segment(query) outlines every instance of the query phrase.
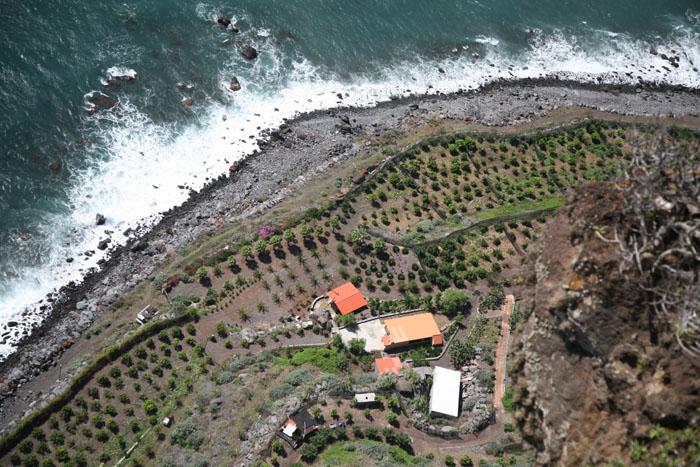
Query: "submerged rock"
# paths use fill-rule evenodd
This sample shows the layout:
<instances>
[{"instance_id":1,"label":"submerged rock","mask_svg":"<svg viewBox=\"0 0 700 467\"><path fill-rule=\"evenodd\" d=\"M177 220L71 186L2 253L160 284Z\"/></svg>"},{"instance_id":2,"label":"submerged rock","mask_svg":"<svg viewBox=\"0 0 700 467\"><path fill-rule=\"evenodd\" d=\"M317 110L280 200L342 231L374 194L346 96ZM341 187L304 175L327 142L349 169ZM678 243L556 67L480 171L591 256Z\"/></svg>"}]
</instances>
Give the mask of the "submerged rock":
<instances>
[{"instance_id":1,"label":"submerged rock","mask_svg":"<svg viewBox=\"0 0 700 467\"><path fill-rule=\"evenodd\" d=\"M191 106L193 102L192 98L188 97L182 99L181 103L186 106Z\"/></svg>"},{"instance_id":2,"label":"submerged rock","mask_svg":"<svg viewBox=\"0 0 700 467\"><path fill-rule=\"evenodd\" d=\"M244 45L241 50L242 54L248 59L251 60L256 58L258 54L257 50L251 46L247 45Z\"/></svg>"},{"instance_id":3,"label":"submerged rock","mask_svg":"<svg viewBox=\"0 0 700 467\"><path fill-rule=\"evenodd\" d=\"M96 216L96 225L101 225L105 224L106 220L105 216L100 213L97 213Z\"/></svg>"},{"instance_id":4,"label":"submerged rock","mask_svg":"<svg viewBox=\"0 0 700 467\"><path fill-rule=\"evenodd\" d=\"M220 17L217 19L217 23L227 27L231 24L230 19L229 19L225 17Z\"/></svg>"}]
</instances>

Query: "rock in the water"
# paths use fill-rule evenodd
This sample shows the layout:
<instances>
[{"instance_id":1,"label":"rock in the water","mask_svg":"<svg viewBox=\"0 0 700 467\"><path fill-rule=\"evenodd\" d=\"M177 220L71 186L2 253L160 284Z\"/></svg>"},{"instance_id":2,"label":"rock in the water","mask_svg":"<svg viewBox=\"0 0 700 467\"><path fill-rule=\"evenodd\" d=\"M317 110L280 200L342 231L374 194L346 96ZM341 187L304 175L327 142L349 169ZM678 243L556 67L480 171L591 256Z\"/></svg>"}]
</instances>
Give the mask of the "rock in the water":
<instances>
[{"instance_id":1,"label":"rock in the water","mask_svg":"<svg viewBox=\"0 0 700 467\"><path fill-rule=\"evenodd\" d=\"M256 58L258 54L256 49L251 46L247 45L244 45L241 50L242 54L248 59L251 60Z\"/></svg>"},{"instance_id":2,"label":"rock in the water","mask_svg":"<svg viewBox=\"0 0 700 467\"><path fill-rule=\"evenodd\" d=\"M97 96L91 96L88 100L93 106L93 111L97 112L97 111L109 109L115 106L117 102L116 100L107 96L102 94L98 94Z\"/></svg>"},{"instance_id":3,"label":"rock in the water","mask_svg":"<svg viewBox=\"0 0 700 467\"><path fill-rule=\"evenodd\" d=\"M101 250L105 250L107 247L110 242L111 244L111 239L107 238L109 239L102 240L99 242L97 248Z\"/></svg>"},{"instance_id":4,"label":"rock in the water","mask_svg":"<svg viewBox=\"0 0 700 467\"><path fill-rule=\"evenodd\" d=\"M52 161L49 165L49 169L54 172L57 172L59 169L60 171L61 166L60 162L56 161Z\"/></svg>"},{"instance_id":5,"label":"rock in the water","mask_svg":"<svg viewBox=\"0 0 700 467\"><path fill-rule=\"evenodd\" d=\"M241 86L238 79L235 76L231 78L230 85L230 89L233 91L237 91L241 90Z\"/></svg>"},{"instance_id":6,"label":"rock in the water","mask_svg":"<svg viewBox=\"0 0 700 467\"><path fill-rule=\"evenodd\" d=\"M218 23L224 26L228 27L230 24L230 19L223 17L219 17L217 20Z\"/></svg>"},{"instance_id":7,"label":"rock in the water","mask_svg":"<svg viewBox=\"0 0 700 467\"><path fill-rule=\"evenodd\" d=\"M105 216L100 213L97 213L96 216L96 225L101 225L105 224L106 220Z\"/></svg>"},{"instance_id":8,"label":"rock in the water","mask_svg":"<svg viewBox=\"0 0 700 467\"><path fill-rule=\"evenodd\" d=\"M236 27L231 24L228 26L228 30L235 34L240 32L239 28Z\"/></svg>"},{"instance_id":9,"label":"rock in the water","mask_svg":"<svg viewBox=\"0 0 700 467\"><path fill-rule=\"evenodd\" d=\"M191 106L193 102L192 98L188 97L182 99L181 103L186 106Z\"/></svg>"},{"instance_id":10,"label":"rock in the water","mask_svg":"<svg viewBox=\"0 0 700 467\"><path fill-rule=\"evenodd\" d=\"M67 258L66 257L66 262L71 263L72 263L74 259L71 257Z\"/></svg>"}]
</instances>

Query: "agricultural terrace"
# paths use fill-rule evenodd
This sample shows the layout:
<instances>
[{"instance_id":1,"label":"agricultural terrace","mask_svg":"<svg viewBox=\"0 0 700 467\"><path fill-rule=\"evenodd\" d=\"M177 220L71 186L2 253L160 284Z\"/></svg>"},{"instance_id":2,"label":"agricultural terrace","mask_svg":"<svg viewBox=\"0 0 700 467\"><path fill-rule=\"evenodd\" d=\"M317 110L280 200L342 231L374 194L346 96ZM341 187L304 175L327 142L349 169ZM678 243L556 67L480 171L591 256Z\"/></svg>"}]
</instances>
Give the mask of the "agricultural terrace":
<instances>
[{"instance_id":1,"label":"agricultural terrace","mask_svg":"<svg viewBox=\"0 0 700 467\"><path fill-rule=\"evenodd\" d=\"M493 390L493 361L499 323L487 315L501 303L504 289L515 289L521 282L518 268L541 233L547 218L576 184L617 176L620 164L635 149L636 140L652 130L603 121L588 121L568 127L532 135L454 134L427 138L350 177L336 179L337 196L332 193L299 215L260 218L196 242L182 251L138 298L125 297L123 303L148 304L182 323L151 334L128 331L135 344L103 355L100 366L88 366L67 397L39 412L2 441L1 464L33 466L114 464L126 456L128 465L181 465L198 461L197 451L204 448L218 463L231 464L248 454L281 463L352 458L352 462L370 458L428 456L431 443L415 444L421 436L413 425L427 418L427 398L416 376L410 376L413 388L400 400L393 397L395 381L374 375L373 358L356 346L349 349L330 337L315 320L306 326L308 308L315 297L350 280L370 302L366 311L335 320L340 324L395 311L418 307L445 315L449 323L446 340L459 331L454 350L439 362L444 366L472 365L474 384L490 395ZM298 452L271 443L276 424L299 404L309 405L323 420L345 420L347 429L321 433ZM377 409L360 410L351 403L356 388L373 388L384 400ZM687 133L673 129L653 131L666 144L685 144ZM400 353L402 359L412 358L415 368L435 354L435 349L413 349ZM468 418L475 401L459 421L467 432L484 428ZM174 420L169 428L161 423L166 416ZM297 347L313 343L323 347Z\"/></svg>"}]
</instances>

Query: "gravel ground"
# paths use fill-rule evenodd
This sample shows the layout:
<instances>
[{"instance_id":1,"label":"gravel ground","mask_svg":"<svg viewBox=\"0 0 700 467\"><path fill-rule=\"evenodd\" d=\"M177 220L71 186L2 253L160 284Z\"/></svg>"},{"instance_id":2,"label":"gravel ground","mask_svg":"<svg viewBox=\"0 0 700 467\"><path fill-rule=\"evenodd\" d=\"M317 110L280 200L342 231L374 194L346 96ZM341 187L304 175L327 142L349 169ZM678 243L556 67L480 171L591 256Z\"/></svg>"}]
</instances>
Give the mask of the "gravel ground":
<instances>
[{"instance_id":1,"label":"gravel ground","mask_svg":"<svg viewBox=\"0 0 700 467\"><path fill-rule=\"evenodd\" d=\"M307 114L290 121L275 131L266 131L261 137L261 149L236 166L236 170L222 176L198 193L194 192L186 203L167 212L158 224L132 233L132 239L127 245L114 248L101 270L86 277L82 283L68 285L45 299L53 305L51 313L41 326L33 329L22 328L22 322L15 328L13 337L20 339L18 350L0 364L0 428L10 429L27 410L50 397L68 383L45 377L40 392L30 383L55 368L66 347L80 337L79 329L85 329L108 309L109 305L143 281L159 267L164 253L174 255L179 247L216 228L215 224L237 223L278 203L331 167L351 158L364 149L364 143L355 142L358 136L376 136L388 130L413 128L437 116L462 121L466 118L485 126L503 126L525 122L543 116L556 109L575 106L634 116L700 117L700 92L689 90L648 86L607 86L564 82L557 80L528 80L516 82L499 82L474 92L404 98L386 102L371 108L344 108Z\"/></svg>"}]
</instances>

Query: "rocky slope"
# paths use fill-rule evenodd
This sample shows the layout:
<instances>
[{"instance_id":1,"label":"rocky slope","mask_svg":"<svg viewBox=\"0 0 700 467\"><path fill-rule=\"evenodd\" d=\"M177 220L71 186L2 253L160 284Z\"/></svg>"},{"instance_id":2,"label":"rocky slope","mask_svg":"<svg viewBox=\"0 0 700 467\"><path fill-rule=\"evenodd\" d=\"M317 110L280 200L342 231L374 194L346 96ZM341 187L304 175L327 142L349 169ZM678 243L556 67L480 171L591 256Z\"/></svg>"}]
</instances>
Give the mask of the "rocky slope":
<instances>
[{"instance_id":1,"label":"rocky slope","mask_svg":"<svg viewBox=\"0 0 700 467\"><path fill-rule=\"evenodd\" d=\"M676 460L696 465L679 441L667 450L660 439L672 433L685 433L687 443L696 445L700 415L700 368L678 345L672 325L650 306L650 296L639 287L646 277L624 261L619 245L602 239L611 237L616 230L624 237L629 215L626 211L628 196L609 184L596 182L582 186L570 198L567 205L548 224L538 250L529 257L522 310L527 315L514 344L515 359L513 365L515 396L518 402L516 416L525 439L537 448L539 465L597 465L617 459L627 464L637 462L645 465L668 450L672 466ZM685 213L697 222L698 213Z\"/></svg>"}]
</instances>

